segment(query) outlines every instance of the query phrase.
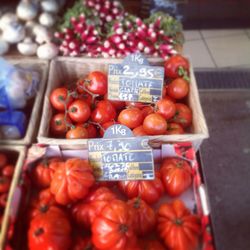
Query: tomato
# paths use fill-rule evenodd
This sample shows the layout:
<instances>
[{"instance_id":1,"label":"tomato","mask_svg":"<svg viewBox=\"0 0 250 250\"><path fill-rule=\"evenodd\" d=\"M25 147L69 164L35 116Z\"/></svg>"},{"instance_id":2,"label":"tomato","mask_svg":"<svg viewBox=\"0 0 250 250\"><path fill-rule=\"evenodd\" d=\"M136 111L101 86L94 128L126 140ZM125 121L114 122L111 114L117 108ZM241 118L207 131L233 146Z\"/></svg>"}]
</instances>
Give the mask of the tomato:
<instances>
[{"instance_id":1,"label":"tomato","mask_svg":"<svg viewBox=\"0 0 250 250\"><path fill-rule=\"evenodd\" d=\"M85 85L88 90L94 94L103 95L105 95L107 92L107 75L99 71L92 71L87 77L85 81Z\"/></svg>"},{"instance_id":2,"label":"tomato","mask_svg":"<svg viewBox=\"0 0 250 250\"><path fill-rule=\"evenodd\" d=\"M91 107L92 103L92 98L91 94L87 93L88 92L83 92L83 93L79 95L77 99L80 100L84 101L85 102Z\"/></svg>"},{"instance_id":3,"label":"tomato","mask_svg":"<svg viewBox=\"0 0 250 250\"><path fill-rule=\"evenodd\" d=\"M141 110L140 109L131 107L132 108L128 108L121 111L118 117L118 122L121 124L126 126L131 129L135 128L141 125L143 121L143 115Z\"/></svg>"},{"instance_id":4,"label":"tomato","mask_svg":"<svg viewBox=\"0 0 250 250\"><path fill-rule=\"evenodd\" d=\"M130 208L135 210L134 211L134 215L133 219L134 229L137 235L142 236L143 236L153 231L156 223L156 218L154 210L145 202L140 198L138 197L132 199L127 202Z\"/></svg>"},{"instance_id":5,"label":"tomato","mask_svg":"<svg viewBox=\"0 0 250 250\"><path fill-rule=\"evenodd\" d=\"M39 200L39 201L43 201L53 205L56 204L55 198L53 194L50 192L50 188L46 188L48 189L44 189L40 191L38 196Z\"/></svg>"},{"instance_id":6,"label":"tomato","mask_svg":"<svg viewBox=\"0 0 250 250\"><path fill-rule=\"evenodd\" d=\"M141 109L143 115L143 119L150 114L154 113L154 108L151 106L146 106Z\"/></svg>"},{"instance_id":7,"label":"tomato","mask_svg":"<svg viewBox=\"0 0 250 250\"><path fill-rule=\"evenodd\" d=\"M87 130L88 134L88 138L96 138L97 136L97 130L96 128L93 124L87 123L85 124L84 125L84 126Z\"/></svg>"},{"instance_id":8,"label":"tomato","mask_svg":"<svg viewBox=\"0 0 250 250\"><path fill-rule=\"evenodd\" d=\"M136 245L136 237L134 233L133 226L134 228L133 221L133 210L129 209L129 206L124 202L120 200L114 200L109 202L102 210L98 216L95 219L92 225L92 241L96 248L103 250L127 250L129 246Z\"/></svg>"},{"instance_id":9,"label":"tomato","mask_svg":"<svg viewBox=\"0 0 250 250\"><path fill-rule=\"evenodd\" d=\"M173 197L181 195L182 193L188 189L192 182L192 174L191 167L188 162L181 159L175 158L166 158L163 162L160 169L162 181L166 190L167 194Z\"/></svg>"},{"instance_id":10,"label":"tomato","mask_svg":"<svg viewBox=\"0 0 250 250\"><path fill-rule=\"evenodd\" d=\"M120 110L126 106L124 105L126 105L124 101L109 100L108 97L107 93L106 95L105 93L104 100L108 100L114 107L116 110Z\"/></svg>"},{"instance_id":11,"label":"tomato","mask_svg":"<svg viewBox=\"0 0 250 250\"><path fill-rule=\"evenodd\" d=\"M107 122L101 125L100 132L100 136L103 137L106 130L111 126L115 124L119 124L118 123L114 121L111 121Z\"/></svg>"},{"instance_id":12,"label":"tomato","mask_svg":"<svg viewBox=\"0 0 250 250\"><path fill-rule=\"evenodd\" d=\"M181 103L177 103L175 104L176 108L176 112L175 116L171 119L172 122L180 124L183 128L186 128L190 126L192 122L192 110L186 105Z\"/></svg>"},{"instance_id":13,"label":"tomato","mask_svg":"<svg viewBox=\"0 0 250 250\"><path fill-rule=\"evenodd\" d=\"M8 162L7 157L4 153L0 153L0 168L3 168L7 163Z\"/></svg>"},{"instance_id":14,"label":"tomato","mask_svg":"<svg viewBox=\"0 0 250 250\"><path fill-rule=\"evenodd\" d=\"M71 103L68 109L68 114L72 121L76 122L83 123L89 119L91 112L89 105L84 101L82 100L75 100L75 101Z\"/></svg>"},{"instance_id":15,"label":"tomato","mask_svg":"<svg viewBox=\"0 0 250 250\"><path fill-rule=\"evenodd\" d=\"M35 166L32 168L31 173L31 178L34 185L40 188L45 188L49 187L52 180L52 178L56 169L62 165L64 165L64 164L60 158L49 158L51 159L45 158Z\"/></svg>"},{"instance_id":16,"label":"tomato","mask_svg":"<svg viewBox=\"0 0 250 250\"><path fill-rule=\"evenodd\" d=\"M4 193L8 192L11 184L11 180L8 178L10 177L2 176L0 178L0 193Z\"/></svg>"},{"instance_id":17,"label":"tomato","mask_svg":"<svg viewBox=\"0 0 250 250\"><path fill-rule=\"evenodd\" d=\"M2 170L2 174L3 176L12 177L14 173L15 168L14 165L8 164L10 165L6 165Z\"/></svg>"},{"instance_id":18,"label":"tomato","mask_svg":"<svg viewBox=\"0 0 250 250\"><path fill-rule=\"evenodd\" d=\"M181 125L171 122L173 123L168 123L168 125L166 133L168 135L183 134L184 134L184 130Z\"/></svg>"},{"instance_id":19,"label":"tomato","mask_svg":"<svg viewBox=\"0 0 250 250\"><path fill-rule=\"evenodd\" d=\"M167 94L171 97L178 100L183 98L187 96L189 91L189 83L185 80L182 78L178 78L174 80L168 85Z\"/></svg>"},{"instance_id":20,"label":"tomato","mask_svg":"<svg viewBox=\"0 0 250 250\"><path fill-rule=\"evenodd\" d=\"M200 218L196 215L192 215L190 211L186 208L182 201L178 200L174 200L172 203L168 203L162 204L158 210L157 217L158 215L158 223L157 228L160 236L164 242L166 246L170 249L183 250L196 250L199 242L199 236L201 233L201 229Z\"/></svg>"},{"instance_id":21,"label":"tomato","mask_svg":"<svg viewBox=\"0 0 250 250\"><path fill-rule=\"evenodd\" d=\"M66 134L66 138L69 139L84 139L88 138L88 130L82 126L72 126L72 127Z\"/></svg>"},{"instance_id":22,"label":"tomato","mask_svg":"<svg viewBox=\"0 0 250 250\"><path fill-rule=\"evenodd\" d=\"M159 100L156 104L156 109L157 111L155 112L161 115L166 119L167 119L167 120L171 118L175 115L176 109L175 104L171 101L168 99L163 99Z\"/></svg>"},{"instance_id":23,"label":"tomato","mask_svg":"<svg viewBox=\"0 0 250 250\"><path fill-rule=\"evenodd\" d=\"M66 250L70 249L71 241L71 226L67 217L56 211L50 211L50 212L38 215L33 219L31 221L28 233L28 245L30 250L52 250L50 249L59 250Z\"/></svg>"},{"instance_id":24,"label":"tomato","mask_svg":"<svg viewBox=\"0 0 250 250\"><path fill-rule=\"evenodd\" d=\"M167 122L162 115L154 113L155 114L151 114L146 117L143 122L143 128L145 132L149 135L156 135L165 134L165 133L167 129Z\"/></svg>"},{"instance_id":25,"label":"tomato","mask_svg":"<svg viewBox=\"0 0 250 250\"><path fill-rule=\"evenodd\" d=\"M73 217L77 224L86 227L84 228L89 228L93 222L95 218L99 215L102 209L111 201L117 198L115 194L109 189L105 187L101 187L91 192L84 201L81 201L75 205L72 209L72 211Z\"/></svg>"},{"instance_id":26,"label":"tomato","mask_svg":"<svg viewBox=\"0 0 250 250\"><path fill-rule=\"evenodd\" d=\"M51 118L50 125L51 133L58 136L63 135L68 131L68 127L72 124L71 120L70 120L67 115L66 118L64 113L59 113L55 115Z\"/></svg>"},{"instance_id":27,"label":"tomato","mask_svg":"<svg viewBox=\"0 0 250 250\"><path fill-rule=\"evenodd\" d=\"M5 208L7 203L8 195L7 193L4 193L0 195L0 207Z\"/></svg>"},{"instance_id":28,"label":"tomato","mask_svg":"<svg viewBox=\"0 0 250 250\"><path fill-rule=\"evenodd\" d=\"M132 102L126 101L128 102L125 102L127 107L135 107L141 109L145 107L146 106L147 106L149 105L144 103L138 102Z\"/></svg>"},{"instance_id":29,"label":"tomato","mask_svg":"<svg viewBox=\"0 0 250 250\"><path fill-rule=\"evenodd\" d=\"M83 237L85 238L78 236L76 237L75 237L73 245L71 249L72 250L94 250L96 249L93 245L90 237Z\"/></svg>"},{"instance_id":30,"label":"tomato","mask_svg":"<svg viewBox=\"0 0 250 250\"><path fill-rule=\"evenodd\" d=\"M65 111L68 106L73 100L72 96L70 96L69 91L67 88L63 87L59 88L57 88L53 90L50 96L50 101L52 105L56 110L61 111Z\"/></svg>"},{"instance_id":31,"label":"tomato","mask_svg":"<svg viewBox=\"0 0 250 250\"><path fill-rule=\"evenodd\" d=\"M142 125L140 125L140 126L133 129L133 132L134 136L146 136L147 134L144 130Z\"/></svg>"},{"instance_id":32,"label":"tomato","mask_svg":"<svg viewBox=\"0 0 250 250\"><path fill-rule=\"evenodd\" d=\"M139 244L141 248L141 250L165 250L165 247L160 243L161 242L155 239L141 239L139 242Z\"/></svg>"},{"instance_id":33,"label":"tomato","mask_svg":"<svg viewBox=\"0 0 250 250\"><path fill-rule=\"evenodd\" d=\"M57 203L64 205L74 202L85 197L89 193L89 188L93 185L95 181L92 168L86 160L82 160L77 158L73 158L67 160L64 165L60 167L55 171L50 187L51 193L55 195L55 199Z\"/></svg>"},{"instance_id":34,"label":"tomato","mask_svg":"<svg viewBox=\"0 0 250 250\"><path fill-rule=\"evenodd\" d=\"M164 63L165 72L165 76L168 77L173 78L177 78L181 76L187 77L189 74L189 63L187 59L180 55L175 55L171 57Z\"/></svg>"},{"instance_id":35,"label":"tomato","mask_svg":"<svg viewBox=\"0 0 250 250\"><path fill-rule=\"evenodd\" d=\"M112 104L108 101L107 100L103 100L97 103L97 107L94 109L91 115L91 119L95 122L101 124L105 123L114 119L115 119L116 115L116 111Z\"/></svg>"},{"instance_id":36,"label":"tomato","mask_svg":"<svg viewBox=\"0 0 250 250\"><path fill-rule=\"evenodd\" d=\"M155 179L153 180L149 180L129 181L122 181L118 182L118 186L121 191L126 194L126 195L129 199L137 197L139 197L149 204L152 204L157 202L163 194L164 192L164 187L162 183L160 174L159 172L155 172Z\"/></svg>"}]
</instances>

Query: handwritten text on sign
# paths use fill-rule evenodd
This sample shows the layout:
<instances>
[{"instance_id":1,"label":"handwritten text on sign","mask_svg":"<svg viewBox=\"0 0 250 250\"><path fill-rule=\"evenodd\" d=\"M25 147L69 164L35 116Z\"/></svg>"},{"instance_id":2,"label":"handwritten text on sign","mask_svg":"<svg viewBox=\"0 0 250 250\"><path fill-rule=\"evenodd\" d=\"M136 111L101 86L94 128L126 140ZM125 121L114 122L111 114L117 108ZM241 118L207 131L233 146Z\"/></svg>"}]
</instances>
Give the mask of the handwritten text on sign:
<instances>
[{"instance_id":1,"label":"handwritten text on sign","mask_svg":"<svg viewBox=\"0 0 250 250\"><path fill-rule=\"evenodd\" d=\"M113 100L135 101L138 102L149 102L147 103L155 102L160 99L162 95L162 91L164 75L164 68L156 66L150 66L146 58L142 55L137 53L138 54L132 54L125 58L122 64L110 64L108 70L108 99Z\"/></svg>"},{"instance_id":2,"label":"handwritten text on sign","mask_svg":"<svg viewBox=\"0 0 250 250\"><path fill-rule=\"evenodd\" d=\"M154 167L152 150L148 144L148 137L133 137L132 131L122 125L112 125L105 133L104 138L100 139L92 139L88 141L89 159L91 164L94 168L95 174L99 180L131 180L154 179Z\"/></svg>"}]
</instances>

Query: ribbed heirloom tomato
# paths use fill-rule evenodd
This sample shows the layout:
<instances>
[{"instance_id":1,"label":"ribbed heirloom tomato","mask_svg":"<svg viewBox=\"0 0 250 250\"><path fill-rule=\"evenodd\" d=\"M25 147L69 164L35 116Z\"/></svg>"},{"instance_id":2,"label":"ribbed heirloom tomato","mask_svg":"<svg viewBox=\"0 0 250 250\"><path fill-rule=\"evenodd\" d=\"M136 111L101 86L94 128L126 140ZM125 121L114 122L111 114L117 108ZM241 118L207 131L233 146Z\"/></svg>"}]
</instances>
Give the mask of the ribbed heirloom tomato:
<instances>
[{"instance_id":1,"label":"ribbed heirloom tomato","mask_svg":"<svg viewBox=\"0 0 250 250\"><path fill-rule=\"evenodd\" d=\"M141 125L143 121L143 115L141 110L137 108L133 107L130 107L121 111L118 117L118 121L119 123L124 125L132 129L137 127Z\"/></svg>"},{"instance_id":2,"label":"ribbed heirloom tomato","mask_svg":"<svg viewBox=\"0 0 250 250\"><path fill-rule=\"evenodd\" d=\"M158 135L165 134L167 129L167 122L163 116L159 114L154 113L149 115L144 119L143 124L143 128L145 132L149 135Z\"/></svg>"},{"instance_id":3,"label":"ribbed heirloom tomato","mask_svg":"<svg viewBox=\"0 0 250 250\"><path fill-rule=\"evenodd\" d=\"M166 250L166 249L162 244L161 242L160 244L160 241L154 239L150 240L152 239L141 239L139 242L139 244L141 248L141 250Z\"/></svg>"},{"instance_id":4,"label":"ribbed heirloom tomato","mask_svg":"<svg viewBox=\"0 0 250 250\"><path fill-rule=\"evenodd\" d=\"M75 205L73 206L72 210L72 214L74 219L78 225L81 225L85 227L85 228L89 228L98 214L100 214L101 210L111 201L117 198L115 194L108 188L104 187L101 187L91 192L84 200L79 202Z\"/></svg>"},{"instance_id":5,"label":"ribbed heirloom tomato","mask_svg":"<svg viewBox=\"0 0 250 250\"><path fill-rule=\"evenodd\" d=\"M90 237L82 237L78 236L76 237L75 237L73 245L71 250L94 250L96 249L93 245Z\"/></svg>"},{"instance_id":6,"label":"ribbed heirloom tomato","mask_svg":"<svg viewBox=\"0 0 250 250\"><path fill-rule=\"evenodd\" d=\"M157 215L157 219L158 223L157 228L160 236L168 248L174 250L193 250L197 249L198 244L199 240L199 236L201 233L201 226L200 219L197 215L193 215L185 206L182 201L178 200L174 200L172 203L168 203L162 204L158 210Z\"/></svg>"},{"instance_id":7,"label":"ribbed heirloom tomato","mask_svg":"<svg viewBox=\"0 0 250 250\"><path fill-rule=\"evenodd\" d=\"M133 212L126 203L120 200L114 200L109 202L102 210L100 214L96 217L92 225L92 241L96 248L100 250L122 250L133 249L132 247L136 245L137 240L135 234L133 230L134 225L133 224Z\"/></svg>"},{"instance_id":8,"label":"ribbed heirloom tomato","mask_svg":"<svg viewBox=\"0 0 250 250\"><path fill-rule=\"evenodd\" d=\"M184 191L186 191L191 184L192 182L192 176L191 167L188 163L187 161L176 158L166 158L163 162L160 169L162 181L166 190L167 194L173 197L181 195Z\"/></svg>"},{"instance_id":9,"label":"ribbed heirloom tomato","mask_svg":"<svg viewBox=\"0 0 250 250\"><path fill-rule=\"evenodd\" d=\"M176 108L176 112L174 116L171 120L172 122L180 124L183 128L186 128L190 126L192 122L192 110L186 105L181 103L177 103L175 104Z\"/></svg>"},{"instance_id":10,"label":"ribbed heirloom tomato","mask_svg":"<svg viewBox=\"0 0 250 250\"><path fill-rule=\"evenodd\" d=\"M164 187L162 183L160 174L159 172L155 172L155 179L153 180L147 180L141 181L143 180L135 181L122 181L118 182L118 186L123 193L125 193L128 198L140 197L142 199L149 204L151 204L157 202L163 194L164 192Z\"/></svg>"},{"instance_id":11,"label":"ribbed heirloom tomato","mask_svg":"<svg viewBox=\"0 0 250 250\"><path fill-rule=\"evenodd\" d=\"M66 205L70 203L74 202L83 198L88 194L90 187L94 184L95 180L93 174L93 170L89 164L88 161L76 158L73 158L66 161L64 166L58 167L54 174L50 187L51 192L55 195L55 199L59 204Z\"/></svg>"},{"instance_id":12,"label":"ribbed heirloom tomato","mask_svg":"<svg viewBox=\"0 0 250 250\"><path fill-rule=\"evenodd\" d=\"M142 236L143 236L153 231L156 223L156 216L154 210L145 202L140 198L138 197L132 199L127 202L129 206L133 211L134 209L133 222L135 231L137 235Z\"/></svg>"},{"instance_id":13,"label":"ribbed heirloom tomato","mask_svg":"<svg viewBox=\"0 0 250 250\"><path fill-rule=\"evenodd\" d=\"M56 110L61 111L65 111L65 110L68 106L73 100L72 96L69 95L69 92L67 88L63 87L59 88L57 88L53 90L50 96L50 101L52 105Z\"/></svg>"},{"instance_id":14,"label":"ribbed heirloom tomato","mask_svg":"<svg viewBox=\"0 0 250 250\"><path fill-rule=\"evenodd\" d=\"M92 92L93 94L104 95L107 93L107 75L99 71L92 71L87 77L85 83L86 88L91 92Z\"/></svg>"}]
</instances>

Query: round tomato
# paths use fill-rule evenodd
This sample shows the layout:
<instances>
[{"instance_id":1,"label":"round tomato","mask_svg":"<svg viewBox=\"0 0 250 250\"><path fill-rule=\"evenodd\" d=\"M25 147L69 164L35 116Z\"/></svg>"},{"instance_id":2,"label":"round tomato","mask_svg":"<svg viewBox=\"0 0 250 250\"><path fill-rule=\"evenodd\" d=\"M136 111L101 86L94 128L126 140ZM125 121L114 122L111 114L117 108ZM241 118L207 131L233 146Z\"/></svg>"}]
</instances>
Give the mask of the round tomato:
<instances>
[{"instance_id":1,"label":"round tomato","mask_svg":"<svg viewBox=\"0 0 250 250\"><path fill-rule=\"evenodd\" d=\"M145 107L146 106L147 106L149 105L144 103L138 102L131 102L127 101L126 104L127 107L135 107L141 109Z\"/></svg>"},{"instance_id":2,"label":"round tomato","mask_svg":"<svg viewBox=\"0 0 250 250\"><path fill-rule=\"evenodd\" d=\"M177 158L166 158L163 162L160 169L162 181L168 194L169 195L173 197L181 195L182 193L188 189L192 182L192 172L191 167L188 162Z\"/></svg>"},{"instance_id":3,"label":"round tomato","mask_svg":"<svg viewBox=\"0 0 250 250\"><path fill-rule=\"evenodd\" d=\"M107 75L99 71L92 71L87 77L85 81L85 85L86 87L91 93L101 95L105 95L107 92Z\"/></svg>"},{"instance_id":4,"label":"round tomato","mask_svg":"<svg viewBox=\"0 0 250 250\"><path fill-rule=\"evenodd\" d=\"M67 115L66 118L64 113L59 113L55 115L51 118L50 125L51 133L54 135L62 136L63 135L68 131L68 127L72 124L71 120L70 120Z\"/></svg>"},{"instance_id":5,"label":"round tomato","mask_svg":"<svg viewBox=\"0 0 250 250\"><path fill-rule=\"evenodd\" d=\"M69 90L67 88L61 87L62 88L57 88L53 90L50 96L50 101L52 105L56 110L60 111L64 111L66 110L68 106L73 100L72 96L70 96Z\"/></svg>"},{"instance_id":6,"label":"round tomato","mask_svg":"<svg viewBox=\"0 0 250 250\"><path fill-rule=\"evenodd\" d=\"M68 114L72 121L80 123L83 123L89 119L91 112L89 105L84 101L82 100L75 100L75 101L71 103L68 109Z\"/></svg>"},{"instance_id":7,"label":"round tomato","mask_svg":"<svg viewBox=\"0 0 250 250\"><path fill-rule=\"evenodd\" d=\"M5 176L1 176L0 179L0 193L4 193L8 192L11 184L11 182L10 178Z\"/></svg>"},{"instance_id":8,"label":"round tomato","mask_svg":"<svg viewBox=\"0 0 250 250\"><path fill-rule=\"evenodd\" d=\"M93 222L95 218L99 215L102 209L111 201L117 198L115 194L109 189L105 187L101 187L91 192L84 201L81 201L75 205L72 209L72 211L73 217L77 224L86 228L89 228Z\"/></svg>"},{"instance_id":9,"label":"round tomato","mask_svg":"<svg viewBox=\"0 0 250 250\"><path fill-rule=\"evenodd\" d=\"M171 57L164 63L165 72L165 76L168 77L173 78L177 78L181 76L187 77L189 74L189 63L187 59L180 55L175 55Z\"/></svg>"},{"instance_id":10,"label":"round tomato","mask_svg":"<svg viewBox=\"0 0 250 250\"><path fill-rule=\"evenodd\" d=\"M158 210L157 217L158 222L157 227L159 235L165 243L166 246L170 249L194 250L198 248L197 247L199 242L199 236L201 233L201 228L200 219L197 215L192 215L190 211L186 208L182 201L178 200L174 200L172 203L168 203L162 204Z\"/></svg>"},{"instance_id":11,"label":"round tomato","mask_svg":"<svg viewBox=\"0 0 250 250\"><path fill-rule=\"evenodd\" d=\"M154 108L151 106L146 106L141 109L143 117L143 119L150 114L154 113Z\"/></svg>"},{"instance_id":12,"label":"round tomato","mask_svg":"<svg viewBox=\"0 0 250 250\"><path fill-rule=\"evenodd\" d=\"M0 168L3 168L7 163L8 162L7 157L4 153L0 153Z\"/></svg>"},{"instance_id":13,"label":"round tomato","mask_svg":"<svg viewBox=\"0 0 250 250\"><path fill-rule=\"evenodd\" d=\"M101 124L102 124L115 119L116 115L116 111L112 104L108 101L107 100L103 100L99 102L98 101L97 106L93 111L91 115L91 119L95 122Z\"/></svg>"},{"instance_id":14,"label":"round tomato","mask_svg":"<svg viewBox=\"0 0 250 250\"><path fill-rule=\"evenodd\" d=\"M147 134L144 130L142 124L141 126L134 128L133 131L134 136L146 136Z\"/></svg>"},{"instance_id":15,"label":"round tomato","mask_svg":"<svg viewBox=\"0 0 250 250\"><path fill-rule=\"evenodd\" d=\"M134 218L133 216L134 229L137 235L142 236L143 236L153 231L156 223L156 218L154 210L145 202L140 198L138 197L132 199L127 202L130 208L135 210L134 211Z\"/></svg>"},{"instance_id":16,"label":"round tomato","mask_svg":"<svg viewBox=\"0 0 250 250\"><path fill-rule=\"evenodd\" d=\"M163 250L167 249L161 244L161 242L155 239L141 239L139 242L139 244L141 248L141 250Z\"/></svg>"},{"instance_id":17,"label":"round tomato","mask_svg":"<svg viewBox=\"0 0 250 250\"><path fill-rule=\"evenodd\" d=\"M56 169L64 164L60 158L49 158L51 159L45 158L35 166L32 168L31 173L31 178L34 185L40 188L46 188L50 186L52 179L53 176Z\"/></svg>"},{"instance_id":18,"label":"round tomato","mask_svg":"<svg viewBox=\"0 0 250 250\"><path fill-rule=\"evenodd\" d=\"M66 133L66 138L69 139L87 139L88 137L88 130L82 126L72 126L70 130Z\"/></svg>"},{"instance_id":19,"label":"round tomato","mask_svg":"<svg viewBox=\"0 0 250 250\"><path fill-rule=\"evenodd\" d=\"M94 250L96 249L93 245L90 237L83 237L85 238L78 236L76 237L75 237L73 245L71 249L74 250Z\"/></svg>"},{"instance_id":20,"label":"round tomato","mask_svg":"<svg viewBox=\"0 0 250 250\"><path fill-rule=\"evenodd\" d=\"M144 180L134 181L122 181L118 182L118 186L121 191L126 194L126 195L129 199L137 197L139 197L149 204L156 203L164 193L164 187L162 183L160 174L159 172L155 172L155 179L153 180L148 180L142 181Z\"/></svg>"},{"instance_id":21,"label":"round tomato","mask_svg":"<svg viewBox=\"0 0 250 250\"><path fill-rule=\"evenodd\" d=\"M5 208L7 203L8 195L7 193L4 193L0 195L0 207Z\"/></svg>"},{"instance_id":22,"label":"round tomato","mask_svg":"<svg viewBox=\"0 0 250 250\"><path fill-rule=\"evenodd\" d=\"M168 123L166 134L168 135L183 134L184 134L184 130L181 125L171 122L173 123Z\"/></svg>"},{"instance_id":23,"label":"round tomato","mask_svg":"<svg viewBox=\"0 0 250 250\"><path fill-rule=\"evenodd\" d=\"M118 122L123 125L124 125L131 129L135 128L141 125L143 120L143 115L141 110L140 109L131 107L132 108L128 108L121 111L118 117Z\"/></svg>"},{"instance_id":24,"label":"round tomato","mask_svg":"<svg viewBox=\"0 0 250 250\"><path fill-rule=\"evenodd\" d=\"M96 127L92 124L91 123L88 123L84 124L84 126L87 130L88 134L88 138L96 138L97 136L97 131Z\"/></svg>"},{"instance_id":25,"label":"round tomato","mask_svg":"<svg viewBox=\"0 0 250 250\"><path fill-rule=\"evenodd\" d=\"M33 220L32 218L30 225L28 233L28 245L30 250L48 250L55 249L66 250L70 249L71 241L71 226L67 217L61 215L63 214L53 211L46 213L37 215Z\"/></svg>"},{"instance_id":26,"label":"round tomato","mask_svg":"<svg viewBox=\"0 0 250 250\"><path fill-rule=\"evenodd\" d=\"M182 78L178 78L174 80L168 85L167 94L171 97L178 100L178 99L182 99L182 98L186 97L189 91L189 83L185 80Z\"/></svg>"},{"instance_id":27,"label":"round tomato","mask_svg":"<svg viewBox=\"0 0 250 250\"><path fill-rule=\"evenodd\" d=\"M171 120L172 122L180 124L183 128L186 128L190 126L192 122L192 110L186 105L181 103L177 103L175 104L176 108L176 112L174 116Z\"/></svg>"},{"instance_id":28,"label":"round tomato","mask_svg":"<svg viewBox=\"0 0 250 250\"><path fill-rule=\"evenodd\" d=\"M159 100L156 104L156 109L157 111L155 112L161 115L166 119L167 119L167 120L171 118L175 115L176 109L175 104L171 101L168 99L163 99Z\"/></svg>"},{"instance_id":29,"label":"round tomato","mask_svg":"<svg viewBox=\"0 0 250 250\"><path fill-rule=\"evenodd\" d=\"M6 165L2 170L2 174L3 176L12 177L14 173L15 168L14 165L8 164L10 165Z\"/></svg>"},{"instance_id":30,"label":"round tomato","mask_svg":"<svg viewBox=\"0 0 250 250\"><path fill-rule=\"evenodd\" d=\"M108 100L114 107L116 110L120 110L126 106L124 105L126 105L124 101L109 100L108 97L107 93L106 95L105 93L104 100Z\"/></svg>"},{"instance_id":31,"label":"round tomato","mask_svg":"<svg viewBox=\"0 0 250 250\"><path fill-rule=\"evenodd\" d=\"M98 216L95 219L92 225L92 241L96 248L103 250L109 250L113 249L120 250L127 250L129 246L136 245L136 237L133 228L134 228L133 221L133 210L129 209L129 206L124 202L120 200L114 200L109 202L102 210Z\"/></svg>"},{"instance_id":32,"label":"round tomato","mask_svg":"<svg viewBox=\"0 0 250 250\"><path fill-rule=\"evenodd\" d=\"M80 100L84 101L85 102L91 107L93 98L94 97L90 96L92 95L86 92L85 92L81 94L80 94L77 99Z\"/></svg>"},{"instance_id":33,"label":"round tomato","mask_svg":"<svg viewBox=\"0 0 250 250\"><path fill-rule=\"evenodd\" d=\"M55 195L55 199L57 203L64 205L74 202L85 197L88 193L90 187L94 184L95 180L93 174L93 169L86 160L82 160L77 158L73 158L67 160L64 165L58 168L55 172L50 186L51 193Z\"/></svg>"},{"instance_id":34,"label":"round tomato","mask_svg":"<svg viewBox=\"0 0 250 250\"><path fill-rule=\"evenodd\" d=\"M101 125L100 132L100 136L103 137L106 130L111 126L115 124L116 124L118 123L114 121L111 121L107 122Z\"/></svg>"},{"instance_id":35,"label":"round tomato","mask_svg":"<svg viewBox=\"0 0 250 250\"><path fill-rule=\"evenodd\" d=\"M167 122L162 115L154 113L155 114L151 114L146 117L143 122L143 128L145 132L149 135L158 135L165 134L167 129Z\"/></svg>"}]
</instances>

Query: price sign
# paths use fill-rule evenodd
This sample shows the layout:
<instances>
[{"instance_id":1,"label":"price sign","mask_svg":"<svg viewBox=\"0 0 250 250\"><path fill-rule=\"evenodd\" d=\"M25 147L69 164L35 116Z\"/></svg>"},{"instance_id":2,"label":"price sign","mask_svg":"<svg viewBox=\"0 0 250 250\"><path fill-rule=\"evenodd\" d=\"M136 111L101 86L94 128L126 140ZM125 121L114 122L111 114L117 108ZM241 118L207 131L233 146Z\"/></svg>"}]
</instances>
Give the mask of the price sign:
<instances>
[{"instance_id":1,"label":"price sign","mask_svg":"<svg viewBox=\"0 0 250 250\"><path fill-rule=\"evenodd\" d=\"M164 68L157 66L150 66L146 58L142 54L136 53L137 54L132 54L125 58L122 64L110 64L108 70L108 99L113 100L133 101L138 102L153 103L160 99L162 95L163 82L164 78Z\"/></svg>"},{"instance_id":2,"label":"price sign","mask_svg":"<svg viewBox=\"0 0 250 250\"><path fill-rule=\"evenodd\" d=\"M146 137L134 137L132 131L124 125L115 124L107 129L104 135L104 138L88 140L89 160L94 169L95 175L99 180L141 180L145 179L147 180L154 179L154 165L152 149L148 144L149 139Z\"/></svg>"}]
</instances>

